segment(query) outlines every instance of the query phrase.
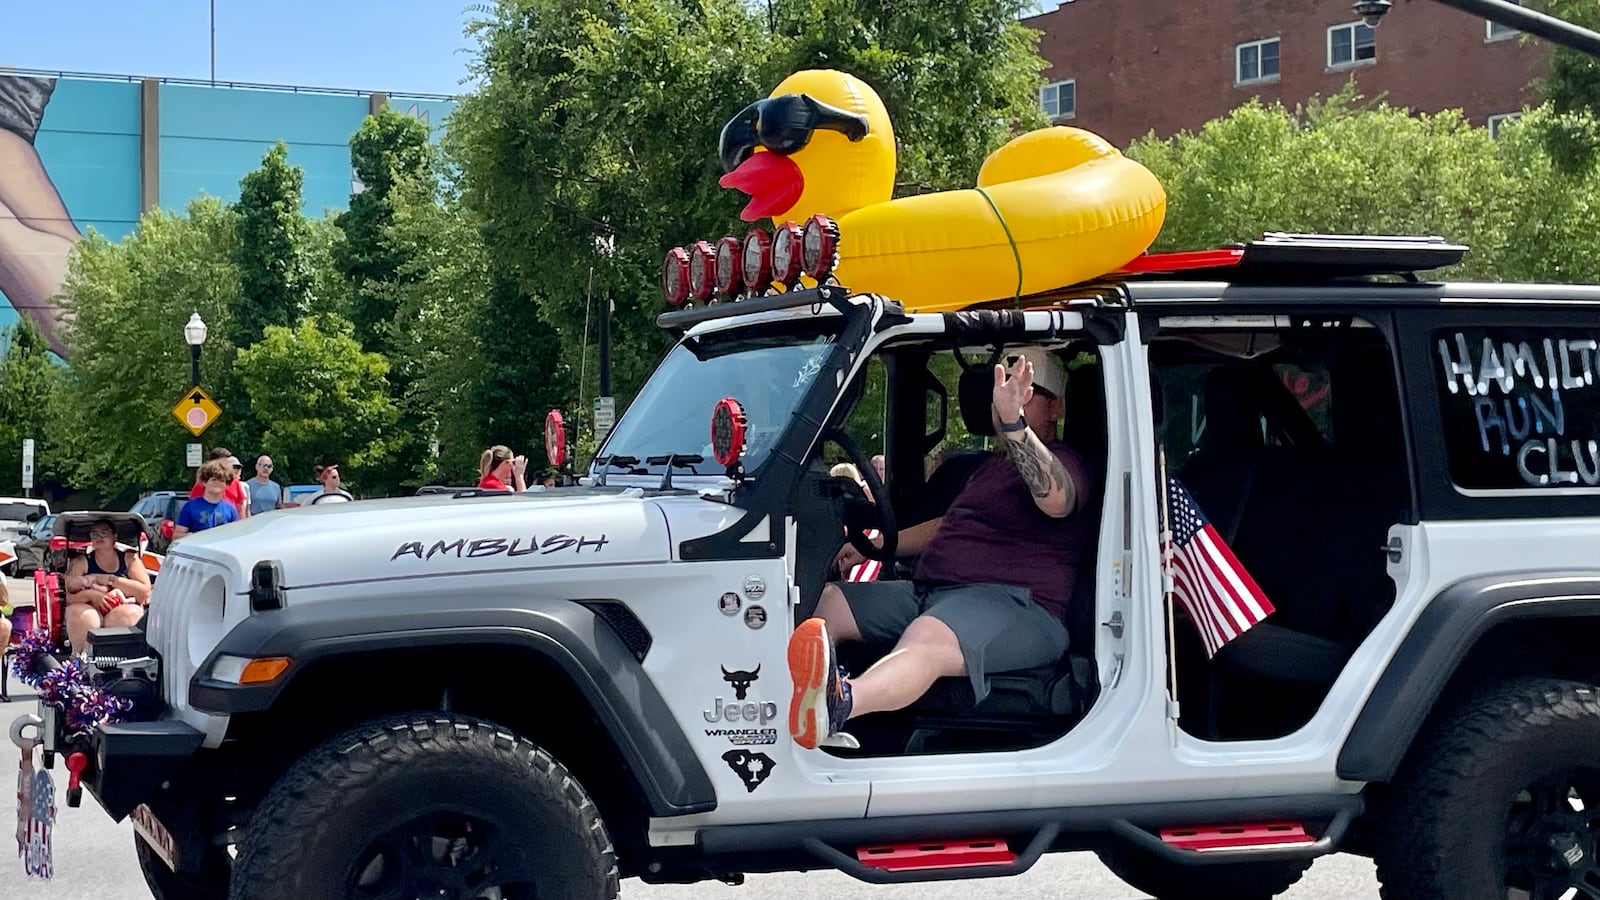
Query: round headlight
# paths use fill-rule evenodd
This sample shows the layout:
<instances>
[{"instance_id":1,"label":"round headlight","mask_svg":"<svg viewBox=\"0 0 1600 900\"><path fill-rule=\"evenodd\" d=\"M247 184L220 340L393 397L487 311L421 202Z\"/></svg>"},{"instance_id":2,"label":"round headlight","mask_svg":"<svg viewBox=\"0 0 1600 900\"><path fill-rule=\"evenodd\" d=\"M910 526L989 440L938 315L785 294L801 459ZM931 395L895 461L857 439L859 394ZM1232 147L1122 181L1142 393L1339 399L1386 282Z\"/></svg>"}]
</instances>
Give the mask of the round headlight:
<instances>
[{"instance_id":1,"label":"round headlight","mask_svg":"<svg viewBox=\"0 0 1600 900\"><path fill-rule=\"evenodd\" d=\"M803 240L801 228L790 221L780 226L774 234L772 251L774 280L786 286L792 286L798 282L801 273Z\"/></svg>"},{"instance_id":2,"label":"round headlight","mask_svg":"<svg viewBox=\"0 0 1600 900\"><path fill-rule=\"evenodd\" d=\"M819 214L808 220L802 234L802 268L805 273L820 282L830 274L836 264L839 230L837 223L829 217Z\"/></svg>"},{"instance_id":3,"label":"round headlight","mask_svg":"<svg viewBox=\"0 0 1600 900\"><path fill-rule=\"evenodd\" d=\"M715 253L706 241L699 241L694 244L689 252L689 294L692 299L705 301L712 295L715 277Z\"/></svg>"},{"instance_id":4,"label":"round headlight","mask_svg":"<svg viewBox=\"0 0 1600 900\"><path fill-rule=\"evenodd\" d=\"M664 260L661 277L662 291L668 303L675 307L681 307L689 297L690 285L689 254L684 248L678 247L669 251Z\"/></svg>"},{"instance_id":5,"label":"round headlight","mask_svg":"<svg viewBox=\"0 0 1600 900\"><path fill-rule=\"evenodd\" d=\"M739 239L729 236L721 239L716 246L715 257L715 285L718 292L726 297L732 297L738 294L743 283L742 276L742 247Z\"/></svg>"},{"instance_id":6,"label":"round headlight","mask_svg":"<svg viewBox=\"0 0 1600 900\"><path fill-rule=\"evenodd\" d=\"M772 280L772 240L763 230L756 229L749 232L743 242L742 279L745 286L751 292L766 291Z\"/></svg>"}]
</instances>

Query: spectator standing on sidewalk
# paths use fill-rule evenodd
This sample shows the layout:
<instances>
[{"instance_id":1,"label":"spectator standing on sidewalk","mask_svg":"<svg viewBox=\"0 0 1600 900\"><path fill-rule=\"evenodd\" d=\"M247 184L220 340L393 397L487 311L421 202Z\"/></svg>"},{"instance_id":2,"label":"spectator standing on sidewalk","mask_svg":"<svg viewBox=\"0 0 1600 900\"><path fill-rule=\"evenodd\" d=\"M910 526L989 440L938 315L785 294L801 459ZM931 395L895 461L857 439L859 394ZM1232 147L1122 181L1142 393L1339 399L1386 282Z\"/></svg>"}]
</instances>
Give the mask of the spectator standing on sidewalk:
<instances>
[{"instance_id":1,"label":"spectator standing on sidewalk","mask_svg":"<svg viewBox=\"0 0 1600 900\"><path fill-rule=\"evenodd\" d=\"M250 504L242 482L242 464L226 447L215 447L209 454L209 460L214 461L220 460L224 462L229 481L225 488L223 498L233 506L239 519L247 518L250 513ZM189 495L191 499L201 496L205 491L198 471L196 481Z\"/></svg>"},{"instance_id":2,"label":"spectator standing on sidewalk","mask_svg":"<svg viewBox=\"0 0 1600 900\"><path fill-rule=\"evenodd\" d=\"M272 479L274 462L270 456L263 454L255 462L255 476L245 483L249 495L248 512L251 516L283 507L283 487Z\"/></svg>"},{"instance_id":3,"label":"spectator standing on sidewalk","mask_svg":"<svg viewBox=\"0 0 1600 900\"><path fill-rule=\"evenodd\" d=\"M229 463L221 459L213 459L201 466L199 476L203 494L190 499L179 512L174 530L174 541L192 532L205 530L239 520L240 516L237 508L223 497L228 484L238 482L235 478L231 483Z\"/></svg>"}]
</instances>

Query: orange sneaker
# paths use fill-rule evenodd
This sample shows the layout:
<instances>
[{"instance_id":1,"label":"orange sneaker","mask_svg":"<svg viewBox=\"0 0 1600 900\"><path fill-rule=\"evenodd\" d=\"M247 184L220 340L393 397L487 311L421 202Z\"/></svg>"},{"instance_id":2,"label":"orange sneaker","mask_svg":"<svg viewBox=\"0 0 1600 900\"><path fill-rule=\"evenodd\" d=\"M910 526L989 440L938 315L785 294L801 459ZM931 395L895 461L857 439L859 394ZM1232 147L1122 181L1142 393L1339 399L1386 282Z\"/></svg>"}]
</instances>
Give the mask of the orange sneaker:
<instances>
[{"instance_id":1,"label":"orange sneaker","mask_svg":"<svg viewBox=\"0 0 1600 900\"><path fill-rule=\"evenodd\" d=\"M859 748L859 741L841 730L851 711L850 685L841 676L833 652L833 647L822 618L811 618L801 623L790 638L787 655L793 689L789 714L789 730L796 743L807 750L820 746Z\"/></svg>"}]
</instances>

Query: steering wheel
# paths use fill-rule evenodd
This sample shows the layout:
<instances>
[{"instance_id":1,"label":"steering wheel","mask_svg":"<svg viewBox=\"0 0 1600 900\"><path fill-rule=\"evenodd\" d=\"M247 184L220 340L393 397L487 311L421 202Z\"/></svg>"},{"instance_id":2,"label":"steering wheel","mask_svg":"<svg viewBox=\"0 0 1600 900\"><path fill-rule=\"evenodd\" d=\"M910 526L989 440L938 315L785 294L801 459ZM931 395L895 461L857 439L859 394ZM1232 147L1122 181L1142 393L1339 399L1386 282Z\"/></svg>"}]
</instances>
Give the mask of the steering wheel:
<instances>
[{"instance_id":1,"label":"steering wheel","mask_svg":"<svg viewBox=\"0 0 1600 900\"><path fill-rule=\"evenodd\" d=\"M856 502L847 502L845 520L847 541L865 557L893 564L898 544L898 530L891 505L888 501L884 486L875 469L850 438L839 429L831 429L824 437L840 446L866 482L873 499L868 515L851 515L852 507L857 509L867 506L864 495ZM876 547L865 532L875 526L880 533L883 547Z\"/></svg>"}]
</instances>

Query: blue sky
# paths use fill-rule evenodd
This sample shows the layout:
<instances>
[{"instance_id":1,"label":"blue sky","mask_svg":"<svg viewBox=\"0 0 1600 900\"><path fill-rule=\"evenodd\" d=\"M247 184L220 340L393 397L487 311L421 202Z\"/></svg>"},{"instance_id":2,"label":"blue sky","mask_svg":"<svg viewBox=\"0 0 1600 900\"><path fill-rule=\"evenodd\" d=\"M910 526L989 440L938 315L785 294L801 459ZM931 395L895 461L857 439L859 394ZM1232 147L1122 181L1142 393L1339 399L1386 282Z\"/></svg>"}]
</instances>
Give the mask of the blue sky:
<instances>
[{"instance_id":1,"label":"blue sky","mask_svg":"<svg viewBox=\"0 0 1600 900\"><path fill-rule=\"evenodd\" d=\"M467 74L469 40L462 34L470 0L215 0L217 80L422 93L458 93ZM0 0L0 67L209 79L211 0Z\"/></svg>"}]
</instances>

